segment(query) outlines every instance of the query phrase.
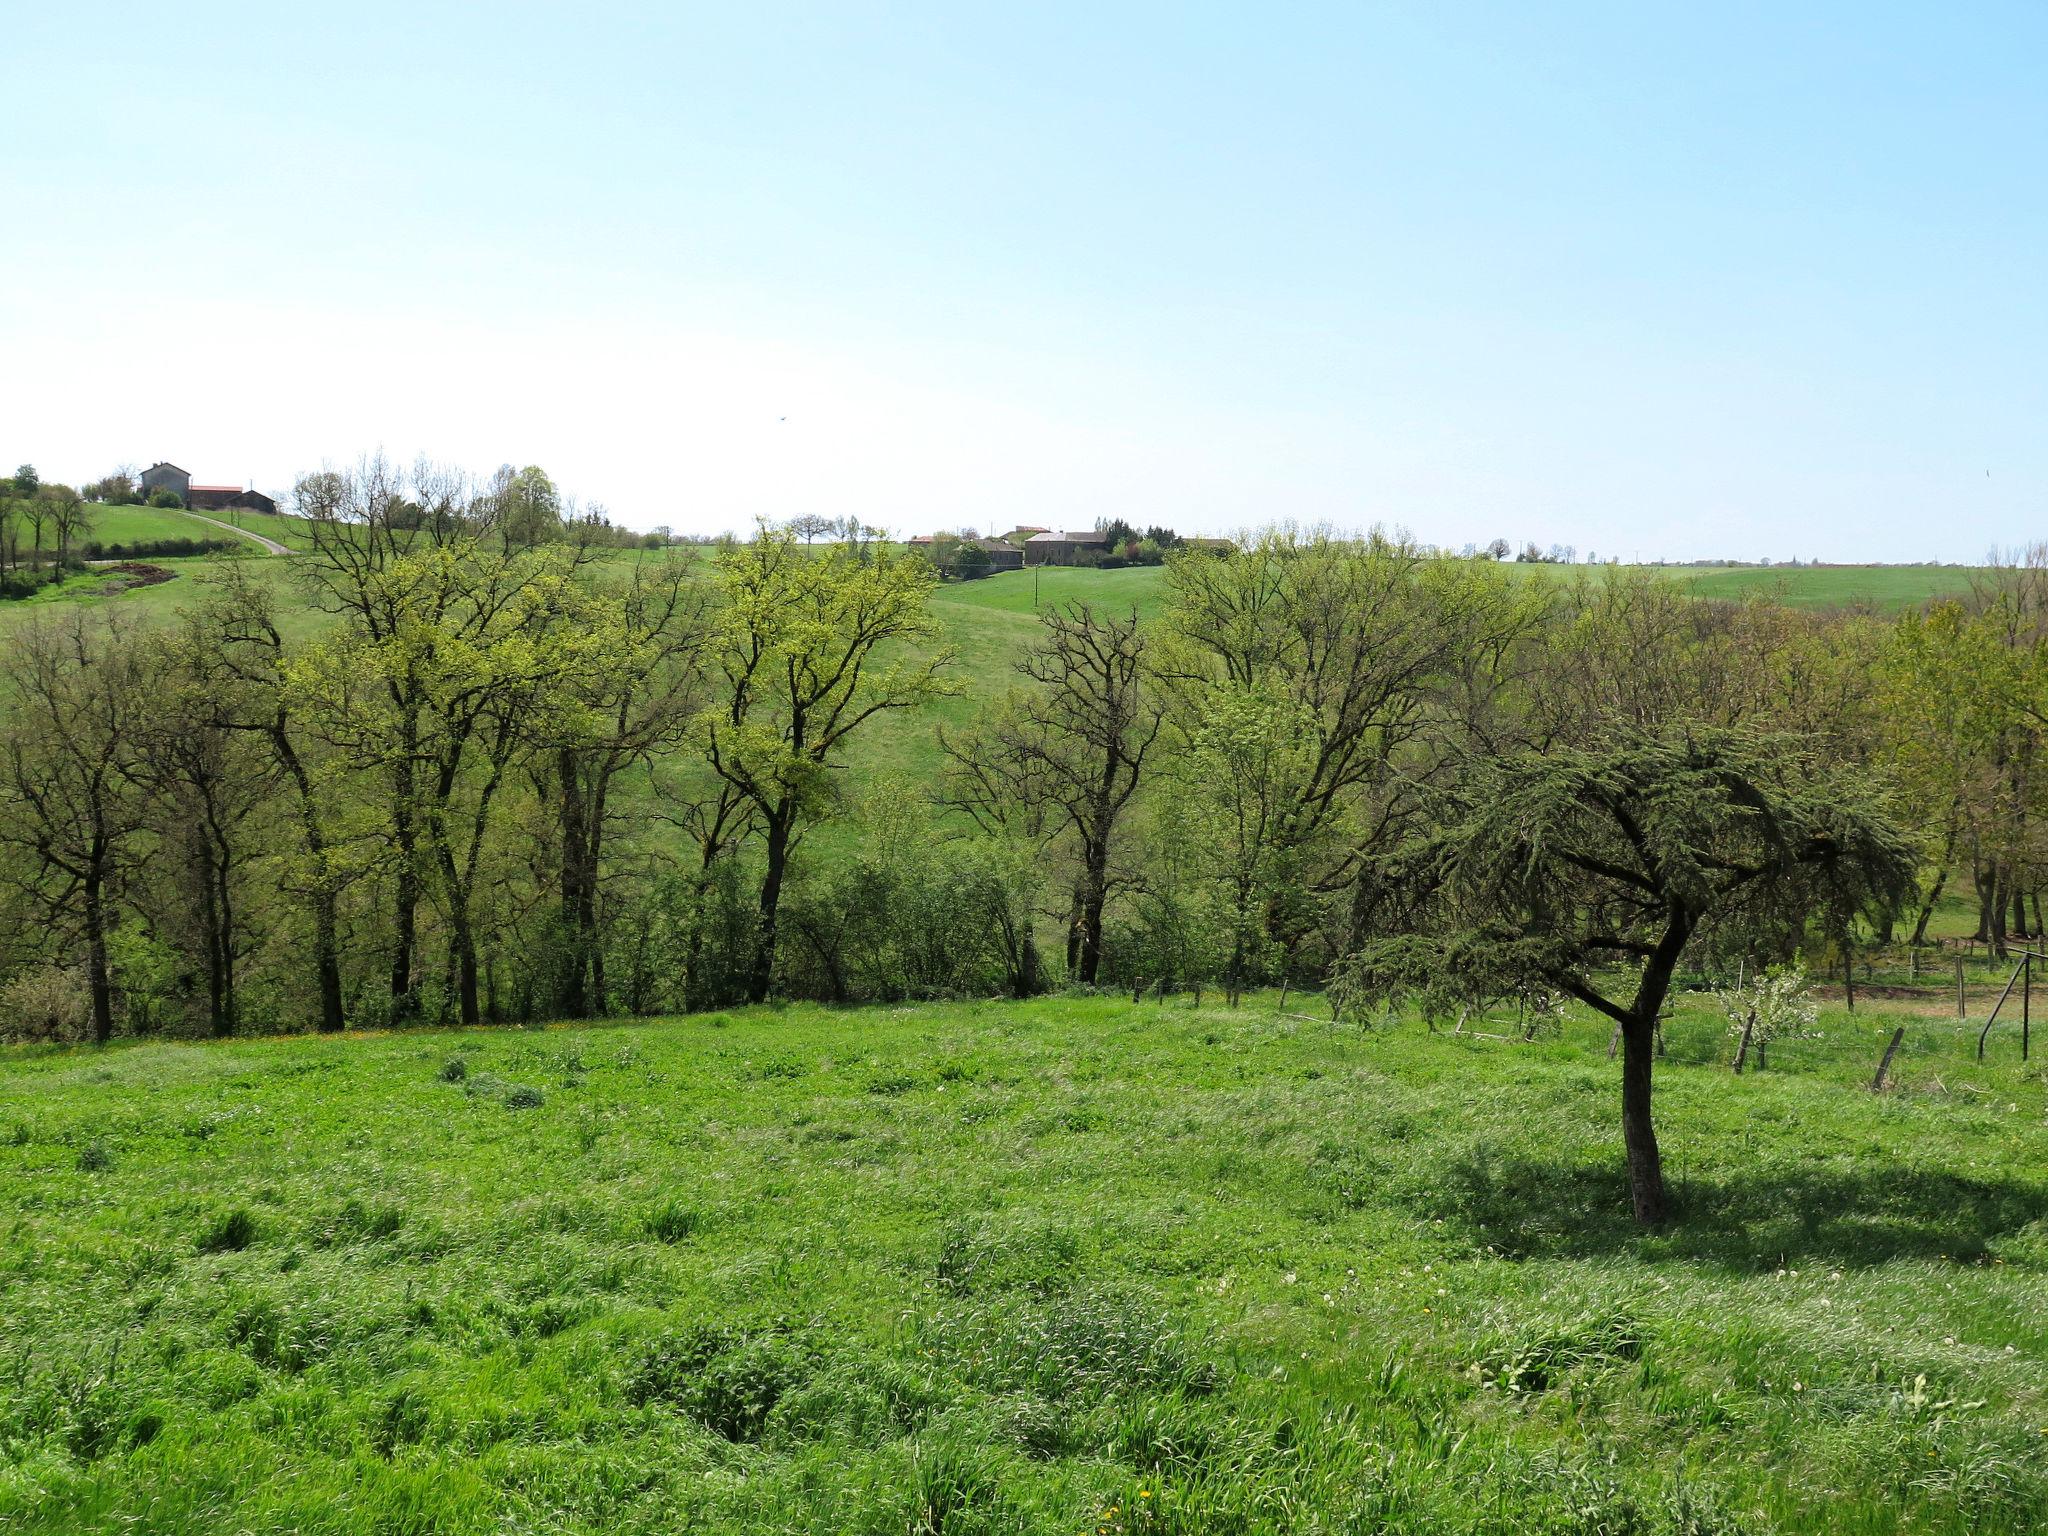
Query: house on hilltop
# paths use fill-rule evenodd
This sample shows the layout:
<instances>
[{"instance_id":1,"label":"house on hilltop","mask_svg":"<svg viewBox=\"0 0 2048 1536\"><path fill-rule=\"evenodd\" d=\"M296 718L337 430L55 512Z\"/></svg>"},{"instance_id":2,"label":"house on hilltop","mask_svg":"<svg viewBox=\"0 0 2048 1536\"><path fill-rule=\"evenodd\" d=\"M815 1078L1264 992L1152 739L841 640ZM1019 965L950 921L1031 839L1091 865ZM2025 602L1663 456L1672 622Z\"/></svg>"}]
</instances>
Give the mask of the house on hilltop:
<instances>
[{"instance_id":1,"label":"house on hilltop","mask_svg":"<svg viewBox=\"0 0 2048 1536\"><path fill-rule=\"evenodd\" d=\"M178 496L181 501L189 501L191 478L188 472L170 463L159 461L137 476L141 495L146 498L157 491L168 491Z\"/></svg>"},{"instance_id":2,"label":"house on hilltop","mask_svg":"<svg viewBox=\"0 0 2048 1536\"><path fill-rule=\"evenodd\" d=\"M136 477L140 493L145 498L163 490L174 494L187 509L202 512L230 510L253 511L274 515L279 511L274 500L261 492L238 485L193 485L189 473L176 465L159 461Z\"/></svg>"},{"instance_id":3,"label":"house on hilltop","mask_svg":"<svg viewBox=\"0 0 2048 1536\"><path fill-rule=\"evenodd\" d=\"M1099 532L1060 532L1046 531L1030 536L1024 545L1024 565L1078 565L1085 554L1103 555L1108 550L1107 536Z\"/></svg>"}]
</instances>

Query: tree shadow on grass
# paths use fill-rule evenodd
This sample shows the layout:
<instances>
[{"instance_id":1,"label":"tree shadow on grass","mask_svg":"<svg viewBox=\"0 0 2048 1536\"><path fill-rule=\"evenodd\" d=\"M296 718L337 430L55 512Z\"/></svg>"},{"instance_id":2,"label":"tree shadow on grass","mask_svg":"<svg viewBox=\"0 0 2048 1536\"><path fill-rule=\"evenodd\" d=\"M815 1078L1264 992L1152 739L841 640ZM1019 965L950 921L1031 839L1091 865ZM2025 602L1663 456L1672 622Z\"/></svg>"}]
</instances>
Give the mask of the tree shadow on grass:
<instances>
[{"instance_id":1,"label":"tree shadow on grass","mask_svg":"<svg viewBox=\"0 0 2048 1536\"><path fill-rule=\"evenodd\" d=\"M2048 1184L2014 1177L1983 1177L1904 1167L1849 1172L1771 1164L1739 1176L1673 1179L1668 1186L1669 1221L1655 1229L1633 1221L1625 1171L1619 1166L1501 1156L1480 1146L1453 1158L1432 1190L1429 1213L1466 1226L1475 1239L1512 1258L1585 1257L1622 1254L1675 1259L1745 1271L1782 1263L1823 1262L1850 1268L1913 1258L1983 1261L2008 1244L2048 1259Z\"/></svg>"}]
</instances>

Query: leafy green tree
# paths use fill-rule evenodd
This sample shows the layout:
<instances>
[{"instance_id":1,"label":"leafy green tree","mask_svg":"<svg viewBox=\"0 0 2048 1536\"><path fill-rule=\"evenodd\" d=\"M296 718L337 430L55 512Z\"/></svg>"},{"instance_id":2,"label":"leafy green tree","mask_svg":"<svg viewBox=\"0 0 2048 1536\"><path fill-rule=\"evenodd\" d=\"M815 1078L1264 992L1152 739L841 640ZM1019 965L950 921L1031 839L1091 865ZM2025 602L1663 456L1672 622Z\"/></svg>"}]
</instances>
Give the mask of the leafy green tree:
<instances>
[{"instance_id":1,"label":"leafy green tree","mask_svg":"<svg viewBox=\"0 0 2048 1536\"><path fill-rule=\"evenodd\" d=\"M189 620L158 645L152 679L152 706L138 723L132 774L145 795L157 852L146 903L161 943L176 938L207 978L208 1022L215 1037L233 1034L239 1018L238 966L248 947L248 921L243 897L266 830L251 830L271 790L274 768L251 733L237 730L230 721L225 679L206 651L192 642L212 636L209 627Z\"/></svg>"},{"instance_id":2,"label":"leafy green tree","mask_svg":"<svg viewBox=\"0 0 2048 1536\"><path fill-rule=\"evenodd\" d=\"M266 759L269 779L289 796L289 809L282 811L296 830L299 847L293 856L278 860L288 868L282 886L288 904L303 903L310 921L309 942L302 947L311 962L318 1003L318 1029L338 1033L346 1024L341 945L341 897L354 874L347 856L336 787L320 759L318 733L287 687L287 678L296 668L296 648L287 639L278 615L276 590L236 562L218 572L210 595L188 615L180 644L185 662L213 710L214 724L257 741Z\"/></svg>"},{"instance_id":3,"label":"leafy green tree","mask_svg":"<svg viewBox=\"0 0 2048 1536\"><path fill-rule=\"evenodd\" d=\"M704 658L711 641L710 592L682 558L637 559L625 579L594 583L581 602L585 622L604 637L610 657L602 666L581 666L562 675L562 697L534 716L536 753L530 766L537 788L554 807L558 849L558 887L562 951L553 1003L565 1017L585 1017L603 1006L605 991L603 914L607 859L619 819L614 797L627 775L650 770L687 740L708 684Z\"/></svg>"},{"instance_id":4,"label":"leafy green tree","mask_svg":"<svg viewBox=\"0 0 2048 1536\"><path fill-rule=\"evenodd\" d=\"M56 540L59 569L69 563L76 549L85 539L91 528L94 508L73 489L65 485L44 485L37 496L49 506L49 520Z\"/></svg>"},{"instance_id":5,"label":"leafy green tree","mask_svg":"<svg viewBox=\"0 0 2048 1536\"><path fill-rule=\"evenodd\" d=\"M12 638L5 660L4 728L0 741L0 842L24 856L26 892L54 935L83 949L95 1042L104 1044L113 1036L114 1006L108 944L118 918L123 881L139 848L146 806L134 780L134 744L151 696L146 648L114 620L80 611L55 624L31 624Z\"/></svg>"},{"instance_id":6,"label":"leafy green tree","mask_svg":"<svg viewBox=\"0 0 2048 1536\"><path fill-rule=\"evenodd\" d=\"M1403 912L1349 961L1352 969L1385 991L1413 993L1432 1011L1563 992L1616 1022L1623 1042L1623 1131L1635 1215L1646 1224L1664 1220L1666 1199L1652 1111L1654 1032L1681 956L1694 940L1734 931L1771 943L1818 912L1839 923L1910 886L1919 850L1894 819L1889 797L1865 770L1831 760L1797 738L1679 722L1659 728L1621 727L1594 742L1473 759L1431 794L1430 823L1393 856L1394 875L1409 894Z\"/></svg>"},{"instance_id":7,"label":"leafy green tree","mask_svg":"<svg viewBox=\"0 0 2048 1536\"><path fill-rule=\"evenodd\" d=\"M1245 987L1283 962L1289 939L1309 927L1310 914L1292 909L1308 902L1302 872L1322 855L1322 844L1340 841L1346 831L1340 818L1321 819L1311 839L1281 835L1299 816L1299 801L1314 772L1315 736L1300 703L1262 685L1249 689L1217 689L1207 695L1209 714L1193 730L1176 766L1179 811L1190 827L1199 828L1220 891L1230 939L1222 977L1232 1006L1236 1006Z\"/></svg>"},{"instance_id":8,"label":"leafy green tree","mask_svg":"<svg viewBox=\"0 0 2048 1536\"><path fill-rule=\"evenodd\" d=\"M562 547L509 551L474 537L445 539L387 559L357 589L365 601L338 632L306 646L287 667L288 700L353 767L391 783L396 824L401 831L400 881L417 880L435 898L446 921L461 1023L481 1020L478 900L485 859L508 777L542 734L575 732L589 712L573 683L626 665L632 651L613 612L592 603L573 579L575 559ZM402 930L404 972L394 970L393 1002L402 1009L410 996L412 930ZM557 713L571 719L552 731L535 723Z\"/></svg>"},{"instance_id":9,"label":"leafy green tree","mask_svg":"<svg viewBox=\"0 0 2048 1536\"><path fill-rule=\"evenodd\" d=\"M516 471L506 464L496 473L488 494L489 514L507 548L532 548L561 535L565 513L560 492L542 468L530 465Z\"/></svg>"},{"instance_id":10,"label":"leafy green tree","mask_svg":"<svg viewBox=\"0 0 2048 1536\"><path fill-rule=\"evenodd\" d=\"M952 764L949 799L988 830L1015 826L1025 818L1048 839L1071 839L1079 867L1072 902L1067 951L1068 972L1090 986L1099 978L1112 861L1123 816L1144 779L1146 761L1163 728L1163 701L1147 674L1147 640L1134 609L1126 618L1102 613L1084 602L1041 612L1042 634L1016 665L1031 686L1012 693L968 737L939 739Z\"/></svg>"},{"instance_id":11,"label":"leafy green tree","mask_svg":"<svg viewBox=\"0 0 2048 1536\"><path fill-rule=\"evenodd\" d=\"M1199 1006L1203 988L1221 975L1232 954L1236 915L1218 875L1208 828L1179 805L1155 806L1133 884L1131 922L1121 941L1133 951L1126 969L1135 983L1156 982L1163 1000L1166 991L1191 989Z\"/></svg>"},{"instance_id":12,"label":"leafy green tree","mask_svg":"<svg viewBox=\"0 0 2048 1536\"><path fill-rule=\"evenodd\" d=\"M761 524L753 539L721 551L716 569L721 602L710 654L723 679L721 698L701 715L711 766L751 806L763 839L764 865L758 900L759 929L748 990L750 1001L765 1000L774 980L781 899L792 850L804 826L829 812L839 795L833 780L850 737L884 712L912 708L950 691L943 677L952 657L945 649L918 654L918 644L936 633L926 605L937 576L921 558L891 555L874 546L839 545L821 553L803 550L790 530Z\"/></svg>"},{"instance_id":13,"label":"leafy green tree","mask_svg":"<svg viewBox=\"0 0 2048 1536\"><path fill-rule=\"evenodd\" d=\"M1231 715L1233 696L1286 700L1302 742L1298 778L1289 801L1261 832L1276 859L1289 863L1309 892L1331 896L1350 886L1360 925L1374 893L1369 855L1408 815L1445 719L1478 720L1522 639L1542 617L1546 600L1534 583L1518 588L1489 567L1429 558L1411 544L1374 534L1358 541L1279 527L1222 557L1189 550L1167 557L1169 605L1157 666L1170 689L1181 739L1193 740L1205 723ZM1276 936L1293 945L1303 934L1277 926Z\"/></svg>"}]
</instances>

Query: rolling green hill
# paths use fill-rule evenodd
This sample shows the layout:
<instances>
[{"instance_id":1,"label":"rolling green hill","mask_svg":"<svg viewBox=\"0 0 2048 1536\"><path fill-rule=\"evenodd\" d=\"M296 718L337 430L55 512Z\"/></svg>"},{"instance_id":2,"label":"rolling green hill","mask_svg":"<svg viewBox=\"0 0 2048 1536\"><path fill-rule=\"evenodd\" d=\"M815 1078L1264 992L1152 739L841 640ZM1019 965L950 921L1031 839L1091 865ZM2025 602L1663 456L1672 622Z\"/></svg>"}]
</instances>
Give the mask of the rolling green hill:
<instances>
[{"instance_id":1,"label":"rolling green hill","mask_svg":"<svg viewBox=\"0 0 2048 1536\"><path fill-rule=\"evenodd\" d=\"M167 540L213 540L234 537L207 523L180 510L139 506L100 506L93 510L88 538L93 542L104 545L129 544Z\"/></svg>"}]
</instances>

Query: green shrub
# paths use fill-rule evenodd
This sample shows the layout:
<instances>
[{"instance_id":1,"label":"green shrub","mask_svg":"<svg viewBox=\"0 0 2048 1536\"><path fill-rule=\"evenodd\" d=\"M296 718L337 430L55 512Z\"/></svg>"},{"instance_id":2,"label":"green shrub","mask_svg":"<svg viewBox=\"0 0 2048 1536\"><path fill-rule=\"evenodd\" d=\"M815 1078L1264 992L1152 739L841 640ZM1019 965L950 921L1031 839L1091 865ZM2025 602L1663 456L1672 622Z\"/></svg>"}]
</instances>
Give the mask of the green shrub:
<instances>
[{"instance_id":1,"label":"green shrub","mask_svg":"<svg viewBox=\"0 0 2048 1536\"><path fill-rule=\"evenodd\" d=\"M1218 1373L1178 1336L1166 1314L1149 1299L1119 1292L1103 1291L1064 1295L1041 1304L994 1303L988 1306L938 1310L919 1320L915 1331L936 1356L973 1373L982 1386L1028 1390L1050 1401L1136 1388L1201 1396L1216 1388Z\"/></svg>"},{"instance_id":2,"label":"green shrub","mask_svg":"<svg viewBox=\"0 0 2048 1536\"><path fill-rule=\"evenodd\" d=\"M198 1251L203 1254L212 1254L242 1251L253 1244L257 1237L257 1225L254 1217L247 1209L238 1207L221 1215L202 1231L197 1244Z\"/></svg>"},{"instance_id":3,"label":"green shrub","mask_svg":"<svg viewBox=\"0 0 2048 1536\"><path fill-rule=\"evenodd\" d=\"M674 1406L716 1433L736 1443L759 1441L769 1416L786 1394L810 1380L820 1366L816 1353L779 1323L756 1332L719 1325L697 1325L662 1337L646 1347L630 1379L627 1394L636 1404L665 1403Z\"/></svg>"},{"instance_id":4,"label":"green shrub","mask_svg":"<svg viewBox=\"0 0 2048 1536\"><path fill-rule=\"evenodd\" d=\"M645 1217L645 1227L649 1234L664 1244L675 1244L695 1235L704 1225L702 1213L692 1207L677 1201L669 1201L655 1208Z\"/></svg>"},{"instance_id":5,"label":"green shrub","mask_svg":"<svg viewBox=\"0 0 2048 1536\"><path fill-rule=\"evenodd\" d=\"M76 969L43 964L18 973L0 991L0 1038L13 1042L71 1043L86 1039L91 1025L91 998L83 973Z\"/></svg>"}]
</instances>

